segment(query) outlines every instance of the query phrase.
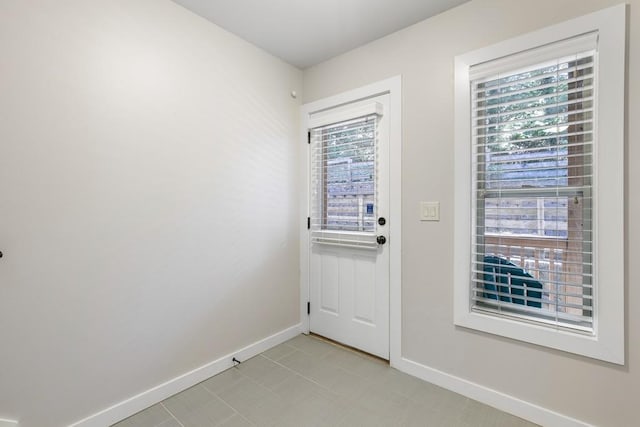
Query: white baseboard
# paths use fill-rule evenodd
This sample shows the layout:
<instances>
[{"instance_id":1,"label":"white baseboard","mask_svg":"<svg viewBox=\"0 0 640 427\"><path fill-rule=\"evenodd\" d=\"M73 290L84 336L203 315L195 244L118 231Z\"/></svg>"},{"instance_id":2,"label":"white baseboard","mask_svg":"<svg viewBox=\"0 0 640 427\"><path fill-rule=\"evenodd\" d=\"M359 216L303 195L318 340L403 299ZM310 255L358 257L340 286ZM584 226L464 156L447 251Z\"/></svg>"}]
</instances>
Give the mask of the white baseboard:
<instances>
[{"instance_id":1,"label":"white baseboard","mask_svg":"<svg viewBox=\"0 0 640 427\"><path fill-rule=\"evenodd\" d=\"M0 427L17 427L18 425L18 421L4 419L0 419Z\"/></svg>"},{"instance_id":2,"label":"white baseboard","mask_svg":"<svg viewBox=\"0 0 640 427\"><path fill-rule=\"evenodd\" d=\"M293 326L220 358L150 389L72 424L68 427L102 427L109 426L167 398L207 379L233 366L232 358L235 357L242 361L248 359L261 353L296 336L301 333L301 324ZM16 427L12 424L4 426L0 421L0 427Z\"/></svg>"},{"instance_id":3,"label":"white baseboard","mask_svg":"<svg viewBox=\"0 0 640 427\"><path fill-rule=\"evenodd\" d=\"M542 426L573 427L592 427L587 423L553 411L489 388L404 358L401 358L399 362L393 363L393 367L401 371L485 404Z\"/></svg>"}]
</instances>

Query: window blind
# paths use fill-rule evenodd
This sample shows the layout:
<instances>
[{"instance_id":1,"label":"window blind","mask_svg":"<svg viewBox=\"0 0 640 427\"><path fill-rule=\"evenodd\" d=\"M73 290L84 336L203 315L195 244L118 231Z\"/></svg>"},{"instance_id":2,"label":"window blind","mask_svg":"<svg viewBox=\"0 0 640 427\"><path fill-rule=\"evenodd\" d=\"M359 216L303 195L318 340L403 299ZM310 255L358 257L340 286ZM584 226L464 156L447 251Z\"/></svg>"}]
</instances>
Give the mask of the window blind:
<instances>
[{"instance_id":1,"label":"window blind","mask_svg":"<svg viewBox=\"0 0 640 427\"><path fill-rule=\"evenodd\" d=\"M471 68L473 193L472 256L471 298L473 310L588 332L593 332L594 300L592 226L594 116L596 36L583 36L544 47L544 62L530 52L526 66L526 56L518 56L510 68L507 57ZM554 51L562 55L548 60ZM578 49L567 55L568 48Z\"/></svg>"},{"instance_id":2,"label":"window blind","mask_svg":"<svg viewBox=\"0 0 640 427\"><path fill-rule=\"evenodd\" d=\"M310 132L311 156L311 242L317 244L327 244L363 248L377 248L377 243L375 239L377 203L376 181L377 171L377 113L372 113L365 116L312 128Z\"/></svg>"}]
</instances>

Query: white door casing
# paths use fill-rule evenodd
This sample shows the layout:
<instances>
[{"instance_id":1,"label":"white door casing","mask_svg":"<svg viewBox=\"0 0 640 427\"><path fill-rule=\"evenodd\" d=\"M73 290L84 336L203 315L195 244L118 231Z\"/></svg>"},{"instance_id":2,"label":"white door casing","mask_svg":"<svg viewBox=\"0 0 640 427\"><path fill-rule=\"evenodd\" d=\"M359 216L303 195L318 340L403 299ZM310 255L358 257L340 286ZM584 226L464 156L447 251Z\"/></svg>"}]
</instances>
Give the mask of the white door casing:
<instances>
[{"instance_id":1,"label":"white door casing","mask_svg":"<svg viewBox=\"0 0 640 427\"><path fill-rule=\"evenodd\" d=\"M400 356L400 79L396 77L336 96L302 106L302 128L306 138L307 130L315 129L312 143L303 152L303 181L306 193L301 208L305 217L301 229L301 310L304 331L319 334L386 359L393 365ZM363 228L344 228L335 225L335 216L331 217L327 208L317 209L318 204L327 203L328 193L320 194L317 181L311 178L318 163L313 163L313 154L323 149L320 144L321 132L330 133L332 124L372 115L376 116L376 180L374 200L360 200L359 214ZM385 244L378 244L375 239L383 235L387 240ZM310 230L307 229L306 216L312 217ZM323 181L328 188L330 179L325 173ZM358 171L357 159L353 159L353 170ZM377 221L381 216L387 221L381 225ZM326 159L323 167L331 169ZM363 212L369 216L363 223ZM334 157L333 163L344 161ZM308 316L307 309L308 301L311 308Z\"/></svg>"}]
</instances>

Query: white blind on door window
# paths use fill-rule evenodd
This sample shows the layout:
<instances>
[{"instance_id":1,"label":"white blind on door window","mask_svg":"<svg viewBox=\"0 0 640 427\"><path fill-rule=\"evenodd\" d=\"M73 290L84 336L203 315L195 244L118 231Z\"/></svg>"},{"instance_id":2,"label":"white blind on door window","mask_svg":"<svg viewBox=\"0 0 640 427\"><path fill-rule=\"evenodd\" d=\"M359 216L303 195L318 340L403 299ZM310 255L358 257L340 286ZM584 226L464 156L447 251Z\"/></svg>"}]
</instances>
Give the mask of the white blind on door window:
<instances>
[{"instance_id":1,"label":"white blind on door window","mask_svg":"<svg viewBox=\"0 0 640 427\"><path fill-rule=\"evenodd\" d=\"M474 169L471 297L474 310L527 319L539 323L591 332L593 328L594 290L592 263L592 224L594 117L596 37L590 36L545 47L546 56L555 49L563 55L525 67L520 55L510 73L507 59L500 59L498 64L485 63L469 73L477 78L471 80L472 106L472 148ZM570 54L566 53L568 46L581 48ZM486 73L493 68L502 70L494 74Z\"/></svg>"},{"instance_id":2,"label":"white blind on door window","mask_svg":"<svg viewBox=\"0 0 640 427\"><path fill-rule=\"evenodd\" d=\"M377 173L377 131L376 127L378 115L374 113L358 118L316 127L311 130L311 243L376 249L377 245L375 240L377 203L376 179Z\"/></svg>"}]
</instances>

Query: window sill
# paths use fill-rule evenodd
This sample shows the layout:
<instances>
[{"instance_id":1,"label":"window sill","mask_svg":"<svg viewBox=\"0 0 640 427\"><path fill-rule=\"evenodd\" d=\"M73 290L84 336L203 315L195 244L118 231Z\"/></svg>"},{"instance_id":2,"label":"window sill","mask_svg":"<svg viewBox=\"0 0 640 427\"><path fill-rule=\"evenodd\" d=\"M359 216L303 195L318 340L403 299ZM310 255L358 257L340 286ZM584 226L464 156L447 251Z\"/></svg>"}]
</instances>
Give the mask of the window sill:
<instances>
[{"instance_id":1,"label":"window sill","mask_svg":"<svg viewBox=\"0 0 640 427\"><path fill-rule=\"evenodd\" d=\"M525 322L520 319L514 319L476 312L470 312L456 317L454 323L457 326L501 336L528 343L542 346L622 365L624 361L624 353L618 349L611 348L601 341L597 335L567 330L563 328Z\"/></svg>"}]
</instances>

